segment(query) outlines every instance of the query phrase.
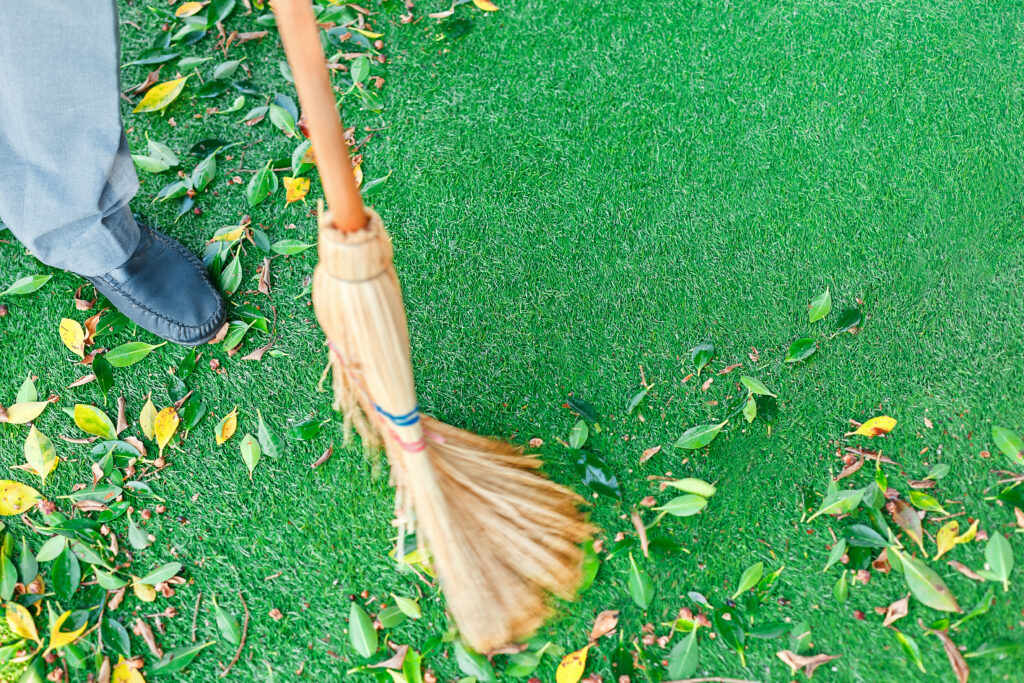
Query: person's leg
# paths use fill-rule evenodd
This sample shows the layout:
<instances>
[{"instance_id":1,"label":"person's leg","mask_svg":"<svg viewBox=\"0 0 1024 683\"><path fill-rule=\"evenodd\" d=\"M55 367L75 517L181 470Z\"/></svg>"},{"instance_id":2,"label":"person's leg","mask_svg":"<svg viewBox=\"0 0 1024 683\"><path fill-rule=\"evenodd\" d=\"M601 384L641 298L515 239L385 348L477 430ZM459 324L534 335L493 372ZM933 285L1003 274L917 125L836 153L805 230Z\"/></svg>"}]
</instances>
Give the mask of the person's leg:
<instances>
[{"instance_id":1,"label":"person's leg","mask_svg":"<svg viewBox=\"0 0 1024 683\"><path fill-rule=\"evenodd\" d=\"M62 4L46 0L0 1L0 218L32 253L44 263L83 275L101 275L123 264L133 252L139 240L139 230L128 206L139 185L123 131L119 108L119 48L116 0L76 0Z\"/></svg>"}]
</instances>

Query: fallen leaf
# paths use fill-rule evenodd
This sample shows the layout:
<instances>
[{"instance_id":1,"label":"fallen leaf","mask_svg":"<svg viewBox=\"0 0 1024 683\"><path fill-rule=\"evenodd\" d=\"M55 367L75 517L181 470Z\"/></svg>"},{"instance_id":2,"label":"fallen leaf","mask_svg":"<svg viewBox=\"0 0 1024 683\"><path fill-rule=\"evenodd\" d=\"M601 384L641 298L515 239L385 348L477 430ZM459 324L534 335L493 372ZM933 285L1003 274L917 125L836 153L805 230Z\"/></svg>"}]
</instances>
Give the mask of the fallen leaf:
<instances>
[{"instance_id":1,"label":"fallen leaf","mask_svg":"<svg viewBox=\"0 0 1024 683\"><path fill-rule=\"evenodd\" d=\"M133 627L133 632L142 637L153 656L158 658L163 657L163 652L157 643L153 632L149 624L140 617L137 617Z\"/></svg>"},{"instance_id":2,"label":"fallen leaf","mask_svg":"<svg viewBox=\"0 0 1024 683\"><path fill-rule=\"evenodd\" d=\"M958 561L951 560L946 563L954 569L966 577L978 581L984 581L983 577L982 577L970 568Z\"/></svg>"},{"instance_id":3,"label":"fallen leaf","mask_svg":"<svg viewBox=\"0 0 1024 683\"><path fill-rule=\"evenodd\" d=\"M187 76L173 80L161 83L152 87L133 110L134 113L156 112L162 110L171 104L180 94L189 76Z\"/></svg>"},{"instance_id":4,"label":"fallen leaf","mask_svg":"<svg viewBox=\"0 0 1024 683\"><path fill-rule=\"evenodd\" d=\"M126 407L126 402L123 396L119 396L117 401L118 409L118 416L115 431L118 435L126 429L127 429L128 425L125 413Z\"/></svg>"},{"instance_id":5,"label":"fallen leaf","mask_svg":"<svg viewBox=\"0 0 1024 683\"><path fill-rule=\"evenodd\" d=\"M841 655L836 655L818 654L810 656L802 656L787 649L776 653L779 658L791 667L791 675L794 675L800 669L804 669L804 673L808 678L812 677L815 670L820 665L841 657Z\"/></svg>"},{"instance_id":6,"label":"fallen leaf","mask_svg":"<svg viewBox=\"0 0 1024 683\"><path fill-rule=\"evenodd\" d=\"M855 431L847 433L845 436L856 435L861 435L874 438L873 437L889 433L896 426L896 420L888 416L879 416L870 419L861 425Z\"/></svg>"},{"instance_id":7,"label":"fallen leaf","mask_svg":"<svg viewBox=\"0 0 1024 683\"><path fill-rule=\"evenodd\" d=\"M37 501L41 499L41 495L33 488L12 480L0 480L0 515L5 516L18 515L30 509Z\"/></svg>"},{"instance_id":8,"label":"fallen leaf","mask_svg":"<svg viewBox=\"0 0 1024 683\"><path fill-rule=\"evenodd\" d=\"M20 637L32 640L38 643L41 642L33 618L27 608L15 602L8 602L6 606L6 613L5 615L7 624L14 633Z\"/></svg>"},{"instance_id":9,"label":"fallen leaf","mask_svg":"<svg viewBox=\"0 0 1024 683\"><path fill-rule=\"evenodd\" d=\"M237 429L237 407L218 422L215 428L215 439L218 446L223 444L231 438Z\"/></svg>"},{"instance_id":10,"label":"fallen leaf","mask_svg":"<svg viewBox=\"0 0 1024 683\"><path fill-rule=\"evenodd\" d=\"M259 292L268 296L271 294L270 275L270 259L265 257L262 268L260 271L258 283L258 290Z\"/></svg>"},{"instance_id":11,"label":"fallen leaf","mask_svg":"<svg viewBox=\"0 0 1024 683\"><path fill-rule=\"evenodd\" d=\"M500 9L489 0L473 0L473 4L478 8L484 11L491 12L497 11Z\"/></svg>"},{"instance_id":12,"label":"fallen leaf","mask_svg":"<svg viewBox=\"0 0 1024 683\"><path fill-rule=\"evenodd\" d=\"M898 620L904 617L908 614L909 602L910 595L908 593L905 597L890 604L886 611L885 618L882 625L886 627Z\"/></svg>"},{"instance_id":13,"label":"fallen leaf","mask_svg":"<svg viewBox=\"0 0 1024 683\"><path fill-rule=\"evenodd\" d=\"M919 546L922 552L927 554L923 544L923 535L921 522L916 509L912 507L900 499L896 499L889 502L887 506L895 523L902 528L907 535Z\"/></svg>"},{"instance_id":14,"label":"fallen leaf","mask_svg":"<svg viewBox=\"0 0 1024 683\"><path fill-rule=\"evenodd\" d=\"M184 3L177 8L175 12L175 17L188 17L194 15L203 9L203 3L191 1Z\"/></svg>"},{"instance_id":15,"label":"fallen leaf","mask_svg":"<svg viewBox=\"0 0 1024 683\"><path fill-rule=\"evenodd\" d=\"M60 321L59 328L59 337L66 347L81 358L85 356L85 332L80 323L73 319L65 318Z\"/></svg>"},{"instance_id":16,"label":"fallen leaf","mask_svg":"<svg viewBox=\"0 0 1024 683\"><path fill-rule=\"evenodd\" d=\"M643 463L661 451L662 447L663 446L659 445L644 450L638 463Z\"/></svg>"},{"instance_id":17,"label":"fallen leaf","mask_svg":"<svg viewBox=\"0 0 1024 683\"><path fill-rule=\"evenodd\" d=\"M577 683L581 678L586 666L587 654L592 644L588 643L586 646L574 652L567 654L561 661L556 670L556 683Z\"/></svg>"},{"instance_id":18,"label":"fallen leaf","mask_svg":"<svg viewBox=\"0 0 1024 683\"><path fill-rule=\"evenodd\" d=\"M96 380L96 376L94 373L90 373L79 378L70 384L67 388L73 388L85 385L90 383Z\"/></svg>"},{"instance_id":19,"label":"fallen leaf","mask_svg":"<svg viewBox=\"0 0 1024 683\"><path fill-rule=\"evenodd\" d=\"M261 40L268 35L268 30L262 30L260 31L237 33L235 37L235 44L240 45L255 40Z\"/></svg>"},{"instance_id":20,"label":"fallen leaf","mask_svg":"<svg viewBox=\"0 0 1024 683\"><path fill-rule=\"evenodd\" d=\"M265 345L254 350L248 354L242 357L242 360L248 360L261 361L265 353L276 344L277 338L275 337Z\"/></svg>"},{"instance_id":21,"label":"fallen leaf","mask_svg":"<svg viewBox=\"0 0 1024 683\"><path fill-rule=\"evenodd\" d=\"M124 657L119 655L119 659L113 670L113 674L111 679L111 683L146 683L140 672L133 666L133 660L125 660Z\"/></svg>"},{"instance_id":22,"label":"fallen leaf","mask_svg":"<svg viewBox=\"0 0 1024 683\"><path fill-rule=\"evenodd\" d=\"M369 668L384 668L398 671L402 670L409 648L409 645L399 645L392 657L377 663L370 664Z\"/></svg>"},{"instance_id":23,"label":"fallen leaf","mask_svg":"<svg viewBox=\"0 0 1024 683\"><path fill-rule=\"evenodd\" d=\"M96 302L97 296L94 288L94 291L92 299L86 299L82 297L81 293L84 287L91 286L89 283L84 283L76 289L74 296L74 302L77 310L82 311L86 311L92 309Z\"/></svg>"},{"instance_id":24,"label":"fallen leaf","mask_svg":"<svg viewBox=\"0 0 1024 683\"><path fill-rule=\"evenodd\" d=\"M836 476L834 480L837 481L841 480L857 472L864 464L864 459L859 459L846 467Z\"/></svg>"},{"instance_id":25,"label":"fallen leaf","mask_svg":"<svg viewBox=\"0 0 1024 683\"><path fill-rule=\"evenodd\" d=\"M169 444L180 422L180 418L173 407L169 407L162 410L155 416L154 423L154 435L158 444L159 450L161 457L165 447Z\"/></svg>"},{"instance_id":26,"label":"fallen leaf","mask_svg":"<svg viewBox=\"0 0 1024 683\"><path fill-rule=\"evenodd\" d=\"M640 542L641 549L644 557L649 557L649 543L645 526L638 511L633 510L631 514L631 520Z\"/></svg>"},{"instance_id":27,"label":"fallen leaf","mask_svg":"<svg viewBox=\"0 0 1024 683\"><path fill-rule=\"evenodd\" d=\"M155 433L155 421L157 412L152 402L150 397L147 397L147 401L140 413L139 424L145 436L149 439L154 439Z\"/></svg>"},{"instance_id":28,"label":"fallen leaf","mask_svg":"<svg viewBox=\"0 0 1024 683\"><path fill-rule=\"evenodd\" d=\"M952 669L957 679L958 683L967 683L970 671L964 657L960 651L950 638L947 629L935 630L928 629L919 618L918 622L921 628L927 632L938 637L941 641Z\"/></svg>"},{"instance_id":29,"label":"fallen leaf","mask_svg":"<svg viewBox=\"0 0 1024 683\"><path fill-rule=\"evenodd\" d=\"M932 480L909 480L908 483L912 488L917 489L933 489L936 485L936 481Z\"/></svg>"},{"instance_id":30,"label":"fallen leaf","mask_svg":"<svg viewBox=\"0 0 1024 683\"><path fill-rule=\"evenodd\" d=\"M936 539L937 553L932 559L938 559L944 554L955 547L959 525L957 520L951 520L941 527L936 534Z\"/></svg>"},{"instance_id":31,"label":"fallen leaf","mask_svg":"<svg viewBox=\"0 0 1024 683\"><path fill-rule=\"evenodd\" d=\"M286 204L288 204L304 199L310 188L310 179L302 177L285 177L282 179L286 192Z\"/></svg>"},{"instance_id":32,"label":"fallen leaf","mask_svg":"<svg viewBox=\"0 0 1024 683\"><path fill-rule=\"evenodd\" d=\"M619 617L619 610L606 610L599 613L595 619L590 635L590 640L595 641L604 636L614 631L617 625Z\"/></svg>"}]
</instances>

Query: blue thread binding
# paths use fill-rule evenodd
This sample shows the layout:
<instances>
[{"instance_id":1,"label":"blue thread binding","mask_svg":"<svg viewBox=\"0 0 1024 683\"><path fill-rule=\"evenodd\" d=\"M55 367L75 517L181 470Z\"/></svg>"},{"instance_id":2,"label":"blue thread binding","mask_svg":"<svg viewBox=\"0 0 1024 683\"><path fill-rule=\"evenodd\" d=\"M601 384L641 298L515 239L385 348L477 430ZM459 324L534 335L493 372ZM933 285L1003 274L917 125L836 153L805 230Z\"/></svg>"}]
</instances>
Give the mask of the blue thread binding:
<instances>
[{"instance_id":1,"label":"blue thread binding","mask_svg":"<svg viewBox=\"0 0 1024 683\"><path fill-rule=\"evenodd\" d=\"M393 415L384 410L379 405L373 404L376 411L396 425L400 427L407 427L416 424L420 419L418 405L411 411L403 415Z\"/></svg>"}]
</instances>

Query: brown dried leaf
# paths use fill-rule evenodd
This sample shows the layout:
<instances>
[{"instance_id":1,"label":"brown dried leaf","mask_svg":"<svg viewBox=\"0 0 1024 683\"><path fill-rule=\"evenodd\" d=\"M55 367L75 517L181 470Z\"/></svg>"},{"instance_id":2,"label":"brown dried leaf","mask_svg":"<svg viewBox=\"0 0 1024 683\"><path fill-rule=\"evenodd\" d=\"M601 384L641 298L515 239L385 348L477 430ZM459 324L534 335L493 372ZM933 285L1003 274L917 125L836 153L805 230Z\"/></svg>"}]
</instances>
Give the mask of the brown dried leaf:
<instances>
[{"instance_id":1,"label":"brown dried leaf","mask_svg":"<svg viewBox=\"0 0 1024 683\"><path fill-rule=\"evenodd\" d=\"M124 396L119 396L117 401L118 411L117 423L115 428L118 435L128 427L128 423L125 415L126 403Z\"/></svg>"},{"instance_id":2,"label":"brown dried leaf","mask_svg":"<svg viewBox=\"0 0 1024 683\"><path fill-rule=\"evenodd\" d=\"M90 383L96 380L96 376L94 373L90 373L79 378L70 384L67 388L72 388L82 386Z\"/></svg>"},{"instance_id":3,"label":"brown dried leaf","mask_svg":"<svg viewBox=\"0 0 1024 683\"><path fill-rule=\"evenodd\" d=\"M212 344L217 344L223 341L226 336L228 332L229 327L229 323L225 322L224 324L213 338L207 343Z\"/></svg>"},{"instance_id":4,"label":"brown dried leaf","mask_svg":"<svg viewBox=\"0 0 1024 683\"><path fill-rule=\"evenodd\" d=\"M719 375L723 375L727 374L740 367L742 367L742 363L738 363L729 365L724 368L717 373Z\"/></svg>"},{"instance_id":5,"label":"brown dried leaf","mask_svg":"<svg viewBox=\"0 0 1024 683\"><path fill-rule=\"evenodd\" d=\"M107 604L107 608L111 610L116 610L122 602L124 598L127 586L121 586L123 587L110 592L111 596Z\"/></svg>"},{"instance_id":6,"label":"brown dried leaf","mask_svg":"<svg viewBox=\"0 0 1024 683\"><path fill-rule=\"evenodd\" d=\"M107 506L101 502L90 500L78 500L73 503L73 506L85 512L98 512L107 510Z\"/></svg>"},{"instance_id":7,"label":"brown dried leaf","mask_svg":"<svg viewBox=\"0 0 1024 683\"><path fill-rule=\"evenodd\" d=\"M259 31L239 33L235 34L235 44L240 45L253 40L261 40L268 35L268 31L266 30Z\"/></svg>"},{"instance_id":8,"label":"brown dried leaf","mask_svg":"<svg viewBox=\"0 0 1024 683\"><path fill-rule=\"evenodd\" d=\"M162 65L149 73L144 81L130 90L129 93L133 95L139 95L143 94L159 81L159 75Z\"/></svg>"},{"instance_id":9,"label":"brown dried leaf","mask_svg":"<svg viewBox=\"0 0 1024 683\"><path fill-rule=\"evenodd\" d=\"M1014 507L1015 520L1018 527L1024 529L1024 512L1020 508Z\"/></svg>"},{"instance_id":10,"label":"brown dried leaf","mask_svg":"<svg viewBox=\"0 0 1024 683\"><path fill-rule=\"evenodd\" d=\"M258 290L259 292L268 296L271 294L270 277L270 258L265 258L260 274L258 284Z\"/></svg>"},{"instance_id":11,"label":"brown dried leaf","mask_svg":"<svg viewBox=\"0 0 1024 683\"><path fill-rule=\"evenodd\" d=\"M855 473L860 469L861 469L864 463L864 459L860 458L843 469L835 479L836 482Z\"/></svg>"},{"instance_id":12,"label":"brown dried leaf","mask_svg":"<svg viewBox=\"0 0 1024 683\"><path fill-rule=\"evenodd\" d=\"M329 460L333 453L333 444L328 447L316 461L311 465L312 469L315 469L325 463Z\"/></svg>"},{"instance_id":13,"label":"brown dried leaf","mask_svg":"<svg viewBox=\"0 0 1024 683\"><path fill-rule=\"evenodd\" d=\"M887 557L887 548L883 548L878 557L871 562L872 569L880 573L887 574L891 571L891 566Z\"/></svg>"},{"instance_id":14,"label":"brown dried leaf","mask_svg":"<svg viewBox=\"0 0 1024 683\"><path fill-rule=\"evenodd\" d=\"M706 392L710 387L714 380L714 378L713 377L709 377L701 386L701 390Z\"/></svg>"},{"instance_id":15,"label":"brown dried leaf","mask_svg":"<svg viewBox=\"0 0 1024 683\"><path fill-rule=\"evenodd\" d=\"M917 620L923 630L938 637L941 641L952 669L957 679L958 683L967 683L969 676L970 670L961 652L949 637L947 629L937 630L931 630L926 627L921 619Z\"/></svg>"},{"instance_id":16,"label":"brown dried leaf","mask_svg":"<svg viewBox=\"0 0 1024 683\"><path fill-rule=\"evenodd\" d=\"M916 509L898 498L889 502L886 506L890 513L895 523L902 528L907 535L920 547L923 554L928 555L923 544L923 535L921 521Z\"/></svg>"},{"instance_id":17,"label":"brown dried leaf","mask_svg":"<svg viewBox=\"0 0 1024 683\"><path fill-rule=\"evenodd\" d=\"M634 510L631 513L631 521L637 533L640 543L641 549L645 558L649 558L649 543L645 526L638 511Z\"/></svg>"},{"instance_id":18,"label":"brown dried leaf","mask_svg":"<svg viewBox=\"0 0 1024 683\"><path fill-rule=\"evenodd\" d=\"M141 617L137 617L133 629L134 633L142 637L150 651L156 658L163 658L163 651L156 642L154 634L151 627Z\"/></svg>"},{"instance_id":19,"label":"brown dried leaf","mask_svg":"<svg viewBox=\"0 0 1024 683\"><path fill-rule=\"evenodd\" d=\"M796 671L802 668L805 674L808 678L812 677L815 670L820 665L841 657L841 655L836 655L818 654L810 656L805 656L797 654L789 650L784 650L776 653L780 659L791 667L791 675L795 675Z\"/></svg>"},{"instance_id":20,"label":"brown dried leaf","mask_svg":"<svg viewBox=\"0 0 1024 683\"><path fill-rule=\"evenodd\" d=\"M595 641L602 637L611 633L616 629L620 613L619 610L606 610L599 613L595 619L590 635L590 641Z\"/></svg>"},{"instance_id":21,"label":"brown dried leaf","mask_svg":"<svg viewBox=\"0 0 1024 683\"><path fill-rule=\"evenodd\" d=\"M982 577L973 570L960 562L955 560L951 560L946 563L954 569L966 577L978 581L985 581Z\"/></svg>"},{"instance_id":22,"label":"brown dried leaf","mask_svg":"<svg viewBox=\"0 0 1024 683\"><path fill-rule=\"evenodd\" d=\"M912 488L917 489L930 489L935 487L936 483L934 480L909 480L908 483Z\"/></svg>"},{"instance_id":23,"label":"brown dried leaf","mask_svg":"<svg viewBox=\"0 0 1024 683\"><path fill-rule=\"evenodd\" d=\"M662 447L663 446L659 445L654 447L648 448L644 450L638 463L643 463L661 451Z\"/></svg>"},{"instance_id":24,"label":"brown dried leaf","mask_svg":"<svg viewBox=\"0 0 1024 683\"><path fill-rule=\"evenodd\" d=\"M882 625L886 627L898 620L904 617L908 614L909 600L910 595L908 593L905 597L891 604L887 609L885 618Z\"/></svg>"},{"instance_id":25,"label":"brown dried leaf","mask_svg":"<svg viewBox=\"0 0 1024 683\"><path fill-rule=\"evenodd\" d=\"M91 471L93 478L93 482L92 482L94 486L105 477L102 466L97 462L93 462L91 466Z\"/></svg>"},{"instance_id":26,"label":"brown dried leaf","mask_svg":"<svg viewBox=\"0 0 1024 683\"><path fill-rule=\"evenodd\" d=\"M93 295L92 299L86 299L81 296L82 289L87 286L91 286L91 284L87 282L79 286L76 290L74 296L74 302L78 311L86 311L92 309L95 305L97 299L97 295L95 289L93 289Z\"/></svg>"},{"instance_id":27,"label":"brown dried leaf","mask_svg":"<svg viewBox=\"0 0 1024 683\"><path fill-rule=\"evenodd\" d=\"M263 356L269 349L273 347L276 342L276 337L274 337L265 345L257 349L242 357L242 360L250 360L261 361Z\"/></svg>"},{"instance_id":28,"label":"brown dried leaf","mask_svg":"<svg viewBox=\"0 0 1024 683\"><path fill-rule=\"evenodd\" d=\"M369 665L370 668L384 668L399 671L401 671L409 648L409 645L399 645L393 656L383 661Z\"/></svg>"}]
</instances>

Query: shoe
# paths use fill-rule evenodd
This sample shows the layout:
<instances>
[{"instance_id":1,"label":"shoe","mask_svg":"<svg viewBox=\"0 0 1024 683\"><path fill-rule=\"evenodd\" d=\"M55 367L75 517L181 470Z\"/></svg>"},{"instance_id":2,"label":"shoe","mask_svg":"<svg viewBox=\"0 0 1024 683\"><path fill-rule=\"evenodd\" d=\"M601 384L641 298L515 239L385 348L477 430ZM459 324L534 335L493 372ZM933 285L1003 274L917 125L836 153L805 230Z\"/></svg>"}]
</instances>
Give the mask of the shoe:
<instances>
[{"instance_id":1,"label":"shoe","mask_svg":"<svg viewBox=\"0 0 1024 683\"><path fill-rule=\"evenodd\" d=\"M139 222L140 240L136 249L125 263L104 275L86 278L124 315L145 329L166 340L189 346L200 345L214 338L226 320L226 305L201 261L180 243Z\"/></svg>"}]
</instances>

